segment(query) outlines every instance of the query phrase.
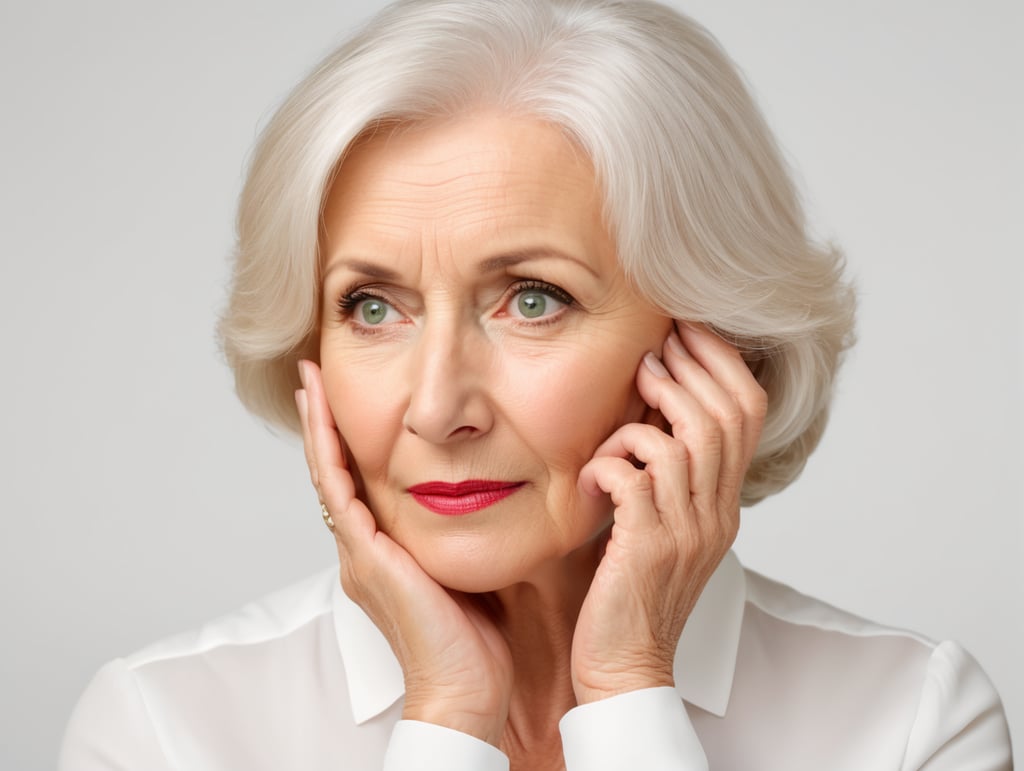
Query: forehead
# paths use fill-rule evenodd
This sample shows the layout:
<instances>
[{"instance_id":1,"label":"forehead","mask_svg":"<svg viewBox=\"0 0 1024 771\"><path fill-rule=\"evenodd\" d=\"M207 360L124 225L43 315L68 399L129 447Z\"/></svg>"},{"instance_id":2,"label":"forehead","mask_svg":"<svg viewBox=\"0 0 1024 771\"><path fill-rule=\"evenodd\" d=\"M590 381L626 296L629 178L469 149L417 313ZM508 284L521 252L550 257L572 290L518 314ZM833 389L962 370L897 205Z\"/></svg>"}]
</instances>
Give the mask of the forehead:
<instances>
[{"instance_id":1,"label":"forehead","mask_svg":"<svg viewBox=\"0 0 1024 771\"><path fill-rule=\"evenodd\" d=\"M494 114L481 114L381 130L360 139L350 149L329 192L324 211L326 234L333 245L354 238L408 238L411 230L456 230L466 237L508 238L513 235L580 236L602 232L600 192L593 169L585 154L556 127L535 119Z\"/></svg>"}]
</instances>

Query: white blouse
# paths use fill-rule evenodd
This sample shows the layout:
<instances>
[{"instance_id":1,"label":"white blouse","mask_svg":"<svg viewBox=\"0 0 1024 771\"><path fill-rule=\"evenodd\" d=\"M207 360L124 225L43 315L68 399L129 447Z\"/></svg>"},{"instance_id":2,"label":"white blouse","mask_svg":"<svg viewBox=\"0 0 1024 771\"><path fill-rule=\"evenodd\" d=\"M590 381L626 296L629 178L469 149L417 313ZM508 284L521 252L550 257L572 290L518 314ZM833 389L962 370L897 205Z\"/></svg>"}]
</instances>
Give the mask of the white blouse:
<instances>
[{"instance_id":1,"label":"white blouse","mask_svg":"<svg viewBox=\"0 0 1024 771\"><path fill-rule=\"evenodd\" d=\"M642 770L876 771L881 770L976 771L1012 768L1009 733L999 697L979 665L955 642L934 643L912 633L871 624L747 570L730 553L713 576L688 621L675 653L675 687L640 690L572 709L559 722L568 771ZM101 668L72 713L61 752L60 771L246 771L294 769L305 771L504 771L509 761L497 748L454 730L401 718L404 684L401 670L381 632L341 590L336 566L191 633L171 638Z\"/></svg>"}]
</instances>

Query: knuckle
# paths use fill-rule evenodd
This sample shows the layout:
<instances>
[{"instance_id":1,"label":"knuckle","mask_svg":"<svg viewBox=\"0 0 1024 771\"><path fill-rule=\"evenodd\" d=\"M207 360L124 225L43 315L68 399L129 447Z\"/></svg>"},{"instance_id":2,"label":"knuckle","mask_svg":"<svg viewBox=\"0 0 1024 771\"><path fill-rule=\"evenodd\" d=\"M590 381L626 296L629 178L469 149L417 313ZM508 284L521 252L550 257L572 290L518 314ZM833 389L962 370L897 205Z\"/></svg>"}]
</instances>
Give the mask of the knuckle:
<instances>
[{"instance_id":1,"label":"knuckle","mask_svg":"<svg viewBox=\"0 0 1024 771\"><path fill-rule=\"evenodd\" d=\"M703 421L696 427L695 434L695 439L699 447L704 451L714 451L720 448L722 443L721 428L718 423L710 420Z\"/></svg>"},{"instance_id":2,"label":"knuckle","mask_svg":"<svg viewBox=\"0 0 1024 771\"><path fill-rule=\"evenodd\" d=\"M739 533L739 517L728 517L725 523L724 530L724 535L727 542L731 545Z\"/></svg>"},{"instance_id":3,"label":"knuckle","mask_svg":"<svg viewBox=\"0 0 1024 771\"><path fill-rule=\"evenodd\" d=\"M750 415L762 421L766 417L768 409L768 396L767 392L761 384L755 381L752 387L746 394L741 402L744 406L745 411Z\"/></svg>"},{"instance_id":4,"label":"knuckle","mask_svg":"<svg viewBox=\"0 0 1024 771\"><path fill-rule=\"evenodd\" d=\"M308 444L304 444L303 451L305 460L307 465L311 470L316 464L316 458L314 453L311 448Z\"/></svg>"},{"instance_id":5,"label":"knuckle","mask_svg":"<svg viewBox=\"0 0 1024 771\"><path fill-rule=\"evenodd\" d=\"M682 465L687 463L689 459L689 452L687 446L681 441L669 437L662 450L663 457L671 464L678 465Z\"/></svg>"},{"instance_id":6,"label":"knuckle","mask_svg":"<svg viewBox=\"0 0 1024 771\"><path fill-rule=\"evenodd\" d=\"M639 469L636 469L626 477L623 483L624 492L631 495L640 496L648 496L652 493L653 485L651 478L647 472Z\"/></svg>"},{"instance_id":7,"label":"knuckle","mask_svg":"<svg viewBox=\"0 0 1024 771\"><path fill-rule=\"evenodd\" d=\"M306 460L311 482L314 488L319 488L319 472L315 457L311 455L307 454Z\"/></svg>"},{"instance_id":8,"label":"knuckle","mask_svg":"<svg viewBox=\"0 0 1024 771\"><path fill-rule=\"evenodd\" d=\"M720 502L730 501L735 495L742 485L744 473L738 469L723 467L720 472L719 478Z\"/></svg>"},{"instance_id":9,"label":"knuckle","mask_svg":"<svg viewBox=\"0 0 1024 771\"><path fill-rule=\"evenodd\" d=\"M731 403L718 411L718 421L722 428L728 431L737 431L741 430L744 419L744 415L742 410L736 403Z\"/></svg>"},{"instance_id":10,"label":"knuckle","mask_svg":"<svg viewBox=\"0 0 1024 771\"><path fill-rule=\"evenodd\" d=\"M718 546L723 553L733 542L738 534L739 530L738 501L730 500L719 500L718 505L718 515L711 521L707 535L709 543Z\"/></svg>"},{"instance_id":11,"label":"knuckle","mask_svg":"<svg viewBox=\"0 0 1024 771\"><path fill-rule=\"evenodd\" d=\"M347 595L354 600L357 600L360 595L358 573L354 568L350 560L343 560L340 572L340 578L341 584Z\"/></svg>"}]
</instances>

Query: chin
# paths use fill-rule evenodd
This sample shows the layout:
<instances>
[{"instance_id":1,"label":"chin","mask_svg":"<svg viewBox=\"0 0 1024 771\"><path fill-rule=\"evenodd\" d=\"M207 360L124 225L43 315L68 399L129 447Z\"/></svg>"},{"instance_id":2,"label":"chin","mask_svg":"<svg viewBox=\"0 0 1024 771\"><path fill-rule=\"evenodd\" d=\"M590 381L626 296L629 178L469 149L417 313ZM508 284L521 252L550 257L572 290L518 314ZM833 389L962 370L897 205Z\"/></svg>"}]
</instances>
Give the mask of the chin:
<instances>
[{"instance_id":1,"label":"chin","mask_svg":"<svg viewBox=\"0 0 1024 771\"><path fill-rule=\"evenodd\" d=\"M433 543L420 542L413 548L405 545L422 569L439 584L450 590L474 594L494 592L522 583L546 583L552 580L562 584L568 575L593 569L593 549L611 522L601 522L594 528L581 535L579 539L556 546L552 538L498 539L468 535L448 535Z\"/></svg>"},{"instance_id":2,"label":"chin","mask_svg":"<svg viewBox=\"0 0 1024 771\"><path fill-rule=\"evenodd\" d=\"M491 550L466 549L466 544L462 544L458 550L434 550L428 558L421 558L413 552L414 557L427 574L442 586L455 591L476 594L491 592L505 588L528 578L530 571L523 561L512 559L508 553L497 555Z\"/></svg>"},{"instance_id":3,"label":"chin","mask_svg":"<svg viewBox=\"0 0 1024 771\"><path fill-rule=\"evenodd\" d=\"M498 591L517 582L496 580L493 575L468 576L464 574L460 575L432 575L433 579L447 589L468 594L484 594Z\"/></svg>"}]
</instances>

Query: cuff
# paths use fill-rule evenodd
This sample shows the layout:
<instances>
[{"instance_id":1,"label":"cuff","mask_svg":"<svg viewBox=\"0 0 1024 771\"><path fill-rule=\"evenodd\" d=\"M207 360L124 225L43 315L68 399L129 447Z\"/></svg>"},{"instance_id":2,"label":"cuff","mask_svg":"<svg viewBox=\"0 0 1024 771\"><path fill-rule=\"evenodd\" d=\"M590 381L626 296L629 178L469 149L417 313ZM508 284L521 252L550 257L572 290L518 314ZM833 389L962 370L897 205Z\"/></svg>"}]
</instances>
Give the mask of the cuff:
<instances>
[{"instance_id":1,"label":"cuff","mask_svg":"<svg viewBox=\"0 0 1024 771\"><path fill-rule=\"evenodd\" d=\"M633 691L577 707L569 711L559 723L567 771L611 771L626 768L643 769L647 771L705 771L709 768L705 755L678 693L673 687L660 687Z\"/></svg>"},{"instance_id":2,"label":"cuff","mask_svg":"<svg viewBox=\"0 0 1024 771\"><path fill-rule=\"evenodd\" d=\"M470 735L440 725L412 720L399 720L393 729L385 757L383 771L509 771L509 760L500 750L490 744Z\"/></svg>"}]
</instances>

